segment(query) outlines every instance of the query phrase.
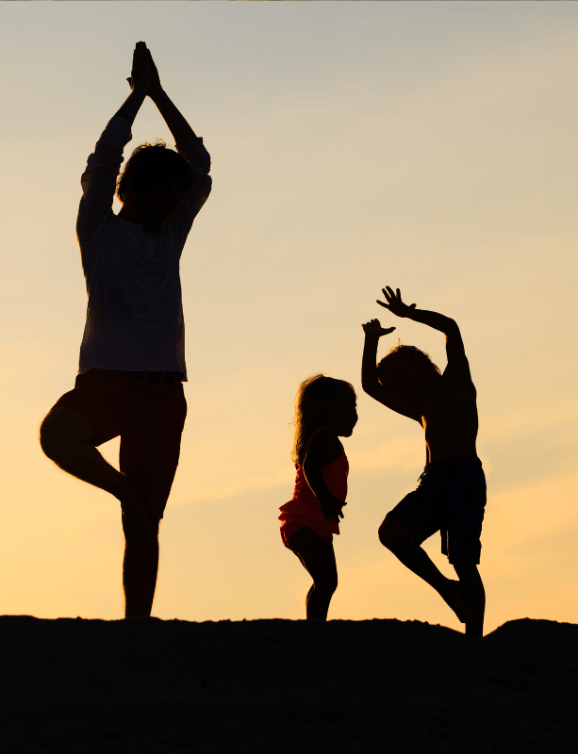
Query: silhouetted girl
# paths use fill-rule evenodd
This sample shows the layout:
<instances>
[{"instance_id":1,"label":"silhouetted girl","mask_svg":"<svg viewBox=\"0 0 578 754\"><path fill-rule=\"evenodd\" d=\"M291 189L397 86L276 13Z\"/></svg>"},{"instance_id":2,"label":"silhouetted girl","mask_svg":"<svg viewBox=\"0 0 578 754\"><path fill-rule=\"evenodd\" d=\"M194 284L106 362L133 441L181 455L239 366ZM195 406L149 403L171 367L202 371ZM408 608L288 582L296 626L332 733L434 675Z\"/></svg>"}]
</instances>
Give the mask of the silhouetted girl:
<instances>
[{"instance_id":1,"label":"silhouetted girl","mask_svg":"<svg viewBox=\"0 0 578 754\"><path fill-rule=\"evenodd\" d=\"M348 461L338 436L350 436L357 421L356 394L351 384L319 374L304 381L300 386L295 403L295 438L292 456L297 472L293 498L280 508L281 536L285 546L294 552L314 580L306 598L306 619L326 620L329 604L337 585L337 573L333 543L333 534L339 534L338 517L343 518L342 507L346 504Z\"/></svg>"}]
</instances>

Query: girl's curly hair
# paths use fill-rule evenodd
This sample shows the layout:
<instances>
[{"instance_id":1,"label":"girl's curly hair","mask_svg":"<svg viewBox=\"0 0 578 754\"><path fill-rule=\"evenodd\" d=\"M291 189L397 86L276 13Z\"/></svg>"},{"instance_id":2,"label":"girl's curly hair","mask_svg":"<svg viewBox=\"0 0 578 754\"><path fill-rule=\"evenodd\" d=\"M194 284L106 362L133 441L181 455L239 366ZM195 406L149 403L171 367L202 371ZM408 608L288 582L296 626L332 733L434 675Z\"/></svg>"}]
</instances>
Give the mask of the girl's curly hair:
<instances>
[{"instance_id":1,"label":"girl's curly hair","mask_svg":"<svg viewBox=\"0 0 578 754\"><path fill-rule=\"evenodd\" d=\"M163 140L159 139L153 144L146 142L135 149L117 179L117 195L120 201L124 202L129 187L139 194L144 194L153 189L159 188L162 190L170 188L176 180L183 190L187 191L192 181L192 172L190 164L184 156L168 147Z\"/></svg>"},{"instance_id":2,"label":"girl's curly hair","mask_svg":"<svg viewBox=\"0 0 578 754\"><path fill-rule=\"evenodd\" d=\"M322 374L317 374L303 381L298 390L295 400L295 417L294 421L295 429L294 443L291 457L297 468L303 463L307 443L314 431L323 426L322 422L326 414L333 409L337 402L342 396L351 395L355 398L355 391L352 385L345 381L332 378Z\"/></svg>"}]
</instances>

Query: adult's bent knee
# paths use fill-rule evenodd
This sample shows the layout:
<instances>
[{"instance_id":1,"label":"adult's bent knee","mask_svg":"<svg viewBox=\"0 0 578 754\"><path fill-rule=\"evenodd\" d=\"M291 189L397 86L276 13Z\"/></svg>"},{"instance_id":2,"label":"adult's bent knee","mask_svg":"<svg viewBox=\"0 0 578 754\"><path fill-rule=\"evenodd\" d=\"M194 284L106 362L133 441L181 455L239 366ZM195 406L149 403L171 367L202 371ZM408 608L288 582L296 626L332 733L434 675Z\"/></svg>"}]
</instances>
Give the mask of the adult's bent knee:
<instances>
[{"instance_id":1,"label":"adult's bent knee","mask_svg":"<svg viewBox=\"0 0 578 754\"><path fill-rule=\"evenodd\" d=\"M58 434L53 416L49 413L44 419L40 426L39 435L39 439L41 447L45 455L52 460L57 455L59 442L58 441Z\"/></svg>"},{"instance_id":2,"label":"adult's bent knee","mask_svg":"<svg viewBox=\"0 0 578 754\"><path fill-rule=\"evenodd\" d=\"M64 406L56 406L45 417L40 427L40 444L43 451L51 460L57 461L63 453L72 446L93 441L95 434L95 430L87 418L77 410Z\"/></svg>"}]
</instances>

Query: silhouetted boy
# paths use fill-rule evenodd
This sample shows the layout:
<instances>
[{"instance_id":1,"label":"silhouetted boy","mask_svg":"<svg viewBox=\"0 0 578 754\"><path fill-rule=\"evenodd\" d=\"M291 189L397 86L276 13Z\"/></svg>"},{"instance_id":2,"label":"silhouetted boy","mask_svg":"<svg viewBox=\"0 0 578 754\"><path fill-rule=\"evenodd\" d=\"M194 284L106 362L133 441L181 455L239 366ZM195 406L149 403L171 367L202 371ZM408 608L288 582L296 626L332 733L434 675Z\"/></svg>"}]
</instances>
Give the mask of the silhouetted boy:
<instances>
[{"instance_id":1,"label":"silhouetted boy","mask_svg":"<svg viewBox=\"0 0 578 754\"><path fill-rule=\"evenodd\" d=\"M362 367L362 385L365 392L394 411L417 421L425 429L426 465L416 490L409 493L386 517L379 529L379 540L406 566L433 587L466 625L466 634L483 636L485 592L478 570L481 548L480 537L486 499L485 475L475 449L478 426L476 394L458 325L453 320L434 312L419 310L402 302L400 291L388 287L382 290L387 302L377 302L397 316L423 323L445 334L448 363L442 375L426 353L412 346L401 345L393 349L376 365L376 355L379 338L391 330L384 330L376 319L364 324L365 340ZM459 582L446 578L419 545L439 529L444 552L455 569Z\"/></svg>"}]
</instances>

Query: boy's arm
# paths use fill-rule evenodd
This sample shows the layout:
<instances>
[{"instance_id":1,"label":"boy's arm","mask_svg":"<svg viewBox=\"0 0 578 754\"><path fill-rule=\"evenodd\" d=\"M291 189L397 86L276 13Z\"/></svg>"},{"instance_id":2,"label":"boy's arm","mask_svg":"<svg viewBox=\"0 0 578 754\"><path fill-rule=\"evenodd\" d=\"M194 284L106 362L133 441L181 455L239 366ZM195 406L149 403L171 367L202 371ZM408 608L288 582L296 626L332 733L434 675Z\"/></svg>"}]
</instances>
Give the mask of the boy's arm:
<instances>
[{"instance_id":1,"label":"boy's arm","mask_svg":"<svg viewBox=\"0 0 578 754\"><path fill-rule=\"evenodd\" d=\"M377 346L381 336L391 333L396 327L382 328L378 320L372 320L362 326L365 333L365 340L362 361L362 388L366 393L379 402L398 413L421 423L421 417L415 414L415 407L404 396L400 395L379 381L376 365Z\"/></svg>"},{"instance_id":2,"label":"boy's arm","mask_svg":"<svg viewBox=\"0 0 578 754\"><path fill-rule=\"evenodd\" d=\"M394 292L388 285L383 291L387 303L376 301L382 306L388 309L397 316L410 319L428 326L443 333L446 337L446 350L448 365L452 369L462 367L467 368L469 376L469 367L461 334L457 323L452 319L435 312L417 309L415 304L407 305L403 303L399 289Z\"/></svg>"},{"instance_id":3,"label":"boy's arm","mask_svg":"<svg viewBox=\"0 0 578 754\"><path fill-rule=\"evenodd\" d=\"M365 335L364 347L363 351L361 380L363 390L374 399L379 401L388 405L384 399L384 390L378 379L376 364L377 350L380 337L393 331L394 327L387 329L382 328L379 321L375 319L362 325Z\"/></svg>"}]
</instances>

